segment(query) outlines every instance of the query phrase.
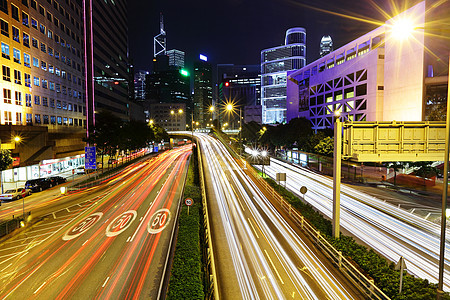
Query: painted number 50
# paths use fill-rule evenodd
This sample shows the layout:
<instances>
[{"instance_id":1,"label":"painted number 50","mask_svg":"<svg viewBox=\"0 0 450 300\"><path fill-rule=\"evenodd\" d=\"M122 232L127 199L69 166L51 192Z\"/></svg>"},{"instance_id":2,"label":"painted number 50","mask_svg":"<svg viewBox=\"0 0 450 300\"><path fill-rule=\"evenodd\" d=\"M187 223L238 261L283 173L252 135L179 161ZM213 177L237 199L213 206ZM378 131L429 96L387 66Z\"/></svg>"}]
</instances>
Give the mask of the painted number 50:
<instances>
[{"instance_id":1,"label":"painted number 50","mask_svg":"<svg viewBox=\"0 0 450 300\"><path fill-rule=\"evenodd\" d=\"M154 234L161 232L169 223L170 219L170 211L167 209L160 209L154 213L150 219L150 221L148 224L147 229L149 233Z\"/></svg>"}]
</instances>

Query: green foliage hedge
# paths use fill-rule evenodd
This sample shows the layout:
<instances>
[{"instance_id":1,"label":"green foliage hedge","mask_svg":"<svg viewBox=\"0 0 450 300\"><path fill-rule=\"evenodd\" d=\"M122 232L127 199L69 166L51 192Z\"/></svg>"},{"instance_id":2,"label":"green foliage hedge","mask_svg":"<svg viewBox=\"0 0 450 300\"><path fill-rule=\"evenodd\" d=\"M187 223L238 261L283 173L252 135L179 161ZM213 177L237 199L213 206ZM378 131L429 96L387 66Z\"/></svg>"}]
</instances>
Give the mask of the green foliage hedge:
<instances>
[{"instance_id":1,"label":"green foliage hedge","mask_svg":"<svg viewBox=\"0 0 450 300\"><path fill-rule=\"evenodd\" d=\"M357 263L359 266L368 277L374 279L375 284L388 296L392 299L404 300L408 299L415 300L436 299L437 285L430 283L426 280L414 277L414 276L405 274L403 277L403 287L401 296L399 293L400 271L395 270L395 264L387 260L371 249L370 250L365 246L357 244L353 238L343 235L338 239L332 238L332 223L326 219L310 205L301 201L300 199L270 178L264 178L268 183L309 221L337 250L342 251L343 255ZM450 299L450 293L445 293L441 299Z\"/></svg>"},{"instance_id":2,"label":"green foliage hedge","mask_svg":"<svg viewBox=\"0 0 450 300\"><path fill-rule=\"evenodd\" d=\"M198 182L199 175L196 155L193 155L191 161L184 191L183 199L190 198L194 199L194 203L189 210L189 215L187 215L187 207L183 204L179 219L178 235L167 295L167 299L205 299L203 280L203 271L201 246L202 240L201 236L202 228L202 206L201 191Z\"/></svg>"}]
</instances>

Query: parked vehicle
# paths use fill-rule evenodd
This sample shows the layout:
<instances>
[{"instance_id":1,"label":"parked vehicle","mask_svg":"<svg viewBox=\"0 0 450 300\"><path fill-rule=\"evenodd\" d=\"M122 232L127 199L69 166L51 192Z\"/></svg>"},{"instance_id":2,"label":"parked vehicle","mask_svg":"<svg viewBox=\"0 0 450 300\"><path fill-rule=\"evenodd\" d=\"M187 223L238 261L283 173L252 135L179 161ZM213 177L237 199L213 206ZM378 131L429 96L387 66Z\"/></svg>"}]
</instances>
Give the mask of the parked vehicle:
<instances>
[{"instance_id":1,"label":"parked vehicle","mask_svg":"<svg viewBox=\"0 0 450 300\"><path fill-rule=\"evenodd\" d=\"M67 182L66 178L65 178L61 176L52 176L47 178L52 182L53 187L54 186Z\"/></svg>"},{"instance_id":2,"label":"parked vehicle","mask_svg":"<svg viewBox=\"0 0 450 300\"><path fill-rule=\"evenodd\" d=\"M85 171L85 167L83 166L79 166L79 167L75 169L75 173L78 174L83 174L87 173Z\"/></svg>"},{"instance_id":3,"label":"parked vehicle","mask_svg":"<svg viewBox=\"0 0 450 300\"><path fill-rule=\"evenodd\" d=\"M25 188L29 189L33 192L36 192L44 190L53 186L53 184L49 179L45 178L38 178L40 179L36 179L28 180L25 184Z\"/></svg>"},{"instance_id":4,"label":"parked vehicle","mask_svg":"<svg viewBox=\"0 0 450 300\"><path fill-rule=\"evenodd\" d=\"M6 191L2 194L0 196L0 200L4 201L5 200L17 200L21 198L25 197L31 194L31 192L29 189L23 188L19 188L17 189L10 189Z\"/></svg>"}]
</instances>

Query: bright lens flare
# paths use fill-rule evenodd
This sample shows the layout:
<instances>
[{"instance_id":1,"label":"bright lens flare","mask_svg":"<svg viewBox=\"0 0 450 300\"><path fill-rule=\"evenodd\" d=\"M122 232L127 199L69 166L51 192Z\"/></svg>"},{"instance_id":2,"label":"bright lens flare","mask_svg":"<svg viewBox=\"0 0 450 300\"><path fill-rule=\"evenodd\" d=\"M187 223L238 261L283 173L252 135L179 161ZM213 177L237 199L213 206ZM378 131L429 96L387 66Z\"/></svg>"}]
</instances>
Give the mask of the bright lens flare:
<instances>
[{"instance_id":1,"label":"bright lens flare","mask_svg":"<svg viewBox=\"0 0 450 300\"><path fill-rule=\"evenodd\" d=\"M399 40L403 40L408 39L411 35L414 29L414 25L412 21L408 19L399 19L393 24L392 29L392 34L393 38Z\"/></svg>"}]
</instances>

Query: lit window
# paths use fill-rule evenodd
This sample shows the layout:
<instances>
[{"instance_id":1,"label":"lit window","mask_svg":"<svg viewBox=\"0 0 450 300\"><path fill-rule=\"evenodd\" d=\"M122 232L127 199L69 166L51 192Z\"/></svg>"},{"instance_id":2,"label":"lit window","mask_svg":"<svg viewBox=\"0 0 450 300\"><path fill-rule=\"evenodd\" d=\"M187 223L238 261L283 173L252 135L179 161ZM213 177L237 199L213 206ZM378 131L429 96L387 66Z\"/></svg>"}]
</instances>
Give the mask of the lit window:
<instances>
[{"instance_id":1,"label":"lit window","mask_svg":"<svg viewBox=\"0 0 450 300\"><path fill-rule=\"evenodd\" d=\"M35 57L33 57L33 66L39 68L39 60Z\"/></svg>"},{"instance_id":2,"label":"lit window","mask_svg":"<svg viewBox=\"0 0 450 300\"><path fill-rule=\"evenodd\" d=\"M30 38L28 34L24 32L23 33L23 45L29 48L30 47L29 42L29 38Z\"/></svg>"},{"instance_id":3,"label":"lit window","mask_svg":"<svg viewBox=\"0 0 450 300\"><path fill-rule=\"evenodd\" d=\"M10 59L10 54L9 45L6 44L2 42L1 44L2 56L3 58Z\"/></svg>"},{"instance_id":4,"label":"lit window","mask_svg":"<svg viewBox=\"0 0 450 300\"><path fill-rule=\"evenodd\" d=\"M19 50L14 48L13 47L13 52L14 62L19 63L20 65L21 61L21 54Z\"/></svg>"},{"instance_id":5,"label":"lit window","mask_svg":"<svg viewBox=\"0 0 450 300\"><path fill-rule=\"evenodd\" d=\"M24 66L29 67L30 67L31 59L30 55L26 53L24 53Z\"/></svg>"},{"instance_id":6,"label":"lit window","mask_svg":"<svg viewBox=\"0 0 450 300\"><path fill-rule=\"evenodd\" d=\"M7 22L1 19L0 20L1 30L1 34L7 37L9 37L9 26Z\"/></svg>"}]
</instances>

